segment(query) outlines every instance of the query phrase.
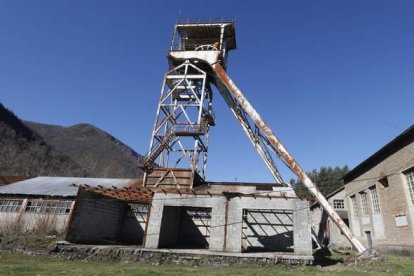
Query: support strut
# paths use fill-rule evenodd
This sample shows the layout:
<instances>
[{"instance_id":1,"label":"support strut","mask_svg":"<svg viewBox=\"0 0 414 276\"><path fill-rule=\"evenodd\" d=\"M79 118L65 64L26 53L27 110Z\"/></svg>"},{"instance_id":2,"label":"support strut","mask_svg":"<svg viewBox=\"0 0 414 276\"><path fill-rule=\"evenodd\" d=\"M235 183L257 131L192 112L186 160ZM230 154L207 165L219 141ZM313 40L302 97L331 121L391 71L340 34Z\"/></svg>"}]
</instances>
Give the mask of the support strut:
<instances>
[{"instance_id":1,"label":"support strut","mask_svg":"<svg viewBox=\"0 0 414 276\"><path fill-rule=\"evenodd\" d=\"M275 178L277 182L282 181L276 167L272 162L267 159L266 151L263 146L267 149L268 148L282 160L292 172L296 174L301 181L310 192L316 199L329 216L359 253L361 254L367 250L362 243L357 239L321 193L316 186L292 156L285 148L280 141L250 103L240 90L234 83L223 68L218 62L211 65L215 82L218 89L233 113L252 142L260 155ZM252 133L252 129L248 123L250 121L254 123L255 133Z\"/></svg>"}]
</instances>

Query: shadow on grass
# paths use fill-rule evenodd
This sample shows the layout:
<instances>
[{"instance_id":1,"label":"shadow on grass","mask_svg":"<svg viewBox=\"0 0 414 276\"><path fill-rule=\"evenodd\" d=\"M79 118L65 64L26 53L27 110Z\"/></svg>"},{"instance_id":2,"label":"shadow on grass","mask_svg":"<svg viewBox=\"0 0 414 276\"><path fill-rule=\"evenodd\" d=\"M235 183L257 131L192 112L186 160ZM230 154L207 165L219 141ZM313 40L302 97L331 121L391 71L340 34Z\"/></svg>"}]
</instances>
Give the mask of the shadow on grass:
<instances>
[{"instance_id":1,"label":"shadow on grass","mask_svg":"<svg viewBox=\"0 0 414 276\"><path fill-rule=\"evenodd\" d=\"M336 251L331 251L327 248L323 248L314 252L313 257L314 255L314 260L313 265L316 266L322 266L322 267L334 265L338 263L344 263L344 255L349 255L349 253L345 253Z\"/></svg>"}]
</instances>

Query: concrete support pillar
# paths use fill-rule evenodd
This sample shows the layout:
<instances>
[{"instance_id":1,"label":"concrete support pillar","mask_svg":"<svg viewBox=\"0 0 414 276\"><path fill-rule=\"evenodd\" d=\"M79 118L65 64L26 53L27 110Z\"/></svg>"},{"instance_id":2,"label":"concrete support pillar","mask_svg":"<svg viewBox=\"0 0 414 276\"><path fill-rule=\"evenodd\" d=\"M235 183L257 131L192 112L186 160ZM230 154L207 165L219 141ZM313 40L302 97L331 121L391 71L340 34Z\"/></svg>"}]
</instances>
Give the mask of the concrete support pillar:
<instances>
[{"instance_id":1,"label":"concrete support pillar","mask_svg":"<svg viewBox=\"0 0 414 276\"><path fill-rule=\"evenodd\" d=\"M224 249L223 247L225 242L226 220L226 215L225 211L226 205L226 201L225 197L215 197L214 200L214 205L212 206L211 219L210 237L209 246L209 251L223 251Z\"/></svg>"},{"instance_id":2,"label":"concrete support pillar","mask_svg":"<svg viewBox=\"0 0 414 276\"><path fill-rule=\"evenodd\" d=\"M152 201L151 212L149 218L147 232L145 238L145 247L147 248L151 248L155 249L158 248L161 229L162 215L163 215L164 205L160 200L154 200Z\"/></svg>"},{"instance_id":3,"label":"concrete support pillar","mask_svg":"<svg viewBox=\"0 0 414 276\"><path fill-rule=\"evenodd\" d=\"M309 213L309 202L302 200L295 200L295 207L293 215L293 219L294 251L295 255L304 255L308 256L312 255L312 250L311 231Z\"/></svg>"},{"instance_id":4,"label":"concrete support pillar","mask_svg":"<svg viewBox=\"0 0 414 276\"><path fill-rule=\"evenodd\" d=\"M242 221L243 209L240 205L238 199L229 199L227 213L227 226L226 243L226 247L224 251L229 252L241 252L242 227Z\"/></svg>"}]
</instances>

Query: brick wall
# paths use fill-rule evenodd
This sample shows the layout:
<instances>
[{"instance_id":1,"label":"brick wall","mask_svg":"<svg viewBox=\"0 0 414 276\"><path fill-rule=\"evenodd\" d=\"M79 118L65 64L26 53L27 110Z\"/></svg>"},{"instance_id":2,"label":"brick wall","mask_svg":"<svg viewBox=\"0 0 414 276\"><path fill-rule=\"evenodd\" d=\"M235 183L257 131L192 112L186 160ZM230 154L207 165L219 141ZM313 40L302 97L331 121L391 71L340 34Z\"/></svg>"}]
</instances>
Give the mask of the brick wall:
<instances>
[{"instance_id":1,"label":"brick wall","mask_svg":"<svg viewBox=\"0 0 414 276\"><path fill-rule=\"evenodd\" d=\"M414 218L413 207L409 199L407 184L403 172L414 165L414 142L411 143L399 149L376 165L366 171L350 182L345 187L348 207L352 205L350 197L355 196L357 203L357 210L350 209L350 218L351 228L357 237L366 244L368 243L366 232L368 231L372 234L373 247L385 251L389 251L402 250L414 253L413 218ZM370 188L376 187L380 208L380 213L374 214L373 205ZM362 215L362 199L361 192L367 193L369 215ZM396 215L406 219L406 225L400 226L396 226ZM378 179L387 179L388 185L383 185Z\"/></svg>"}]
</instances>

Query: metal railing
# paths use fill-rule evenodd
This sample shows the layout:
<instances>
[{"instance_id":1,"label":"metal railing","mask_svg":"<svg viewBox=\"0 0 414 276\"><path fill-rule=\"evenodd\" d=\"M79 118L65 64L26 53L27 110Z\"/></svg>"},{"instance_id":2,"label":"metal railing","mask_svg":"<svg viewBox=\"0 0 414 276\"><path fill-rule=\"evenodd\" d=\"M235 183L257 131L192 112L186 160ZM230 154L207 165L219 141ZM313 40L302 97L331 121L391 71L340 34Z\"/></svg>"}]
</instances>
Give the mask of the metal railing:
<instances>
[{"instance_id":1,"label":"metal railing","mask_svg":"<svg viewBox=\"0 0 414 276\"><path fill-rule=\"evenodd\" d=\"M220 37L216 37L218 38L196 39L181 40L174 41L174 42L171 46L171 50L174 51L220 51L221 46L220 43Z\"/></svg>"},{"instance_id":2,"label":"metal railing","mask_svg":"<svg viewBox=\"0 0 414 276\"><path fill-rule=\"evenodd\" d=\"M172 127L172 131L178 136L192 135L195 134L205 134L207 129L206 125L204 124L187 124L179 125L181 124L177 124Z\"/></svg>"},{"instance_id":3,"label":"metal railing","mask_svg":"<svg viewBox=\"0 0 414 276\"><path fill-rule=\"evenodd\" d=\"M235 18L233 17L222 17L220 18L180 18L178 19L176 24L210 24L229 23L235 23Z\"/></svg>"}]
</instances>

